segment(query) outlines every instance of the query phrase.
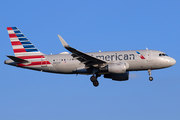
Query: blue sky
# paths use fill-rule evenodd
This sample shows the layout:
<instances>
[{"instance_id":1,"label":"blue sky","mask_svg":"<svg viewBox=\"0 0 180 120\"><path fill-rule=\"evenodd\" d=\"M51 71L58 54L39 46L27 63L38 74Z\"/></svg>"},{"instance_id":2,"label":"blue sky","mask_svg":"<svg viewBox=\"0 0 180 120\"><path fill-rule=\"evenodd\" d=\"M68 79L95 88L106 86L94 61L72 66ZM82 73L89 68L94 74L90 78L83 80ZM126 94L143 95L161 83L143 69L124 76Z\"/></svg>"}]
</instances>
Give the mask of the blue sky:
<instances>
[{"instance_id":1,"label":"blue sky","mask_svg":"<svg viewBox=\"0 0 180 120\"><path fill-rule=\"evenodd\" d=\"M149 1L139 0L86 0L45 0L30 1L18 0L14 1L10 0L6 0L0 3L0 15L1 49L0 55L1 63L0 96L0 119L3 120L61 120L70 120L74 119L81 120L101 120L99 119L108 120L110 119L117 120L121 119L126 120L138 119L136 120L157 120L161 119L166 120L176 120L180 118L180 103L179 105L180 98L179 94L180 90L179 83L180 85L179 62L180 58L179 53L180 49L179 45L180 37L180 0L174 0L169 1L165 0L153 0ZM151 71L154 78L153 82L148 81L148 71L130 72L130 80L122 82L113 81L109 79L99 78L100 86L95 88L90 81L90 76L53 74L12 67L4 64L4 60L7 59L6 55L13 55L13 51L10 42L6 27L17 26L42 53L49 54L51 53L56 54L66 51L61 44L57 36L59 34L72 46L84 52L110 51L143 49L147 48L162 51L176 59L177 63L172 67L160 70Z\"/></svg>"}]
</instances>

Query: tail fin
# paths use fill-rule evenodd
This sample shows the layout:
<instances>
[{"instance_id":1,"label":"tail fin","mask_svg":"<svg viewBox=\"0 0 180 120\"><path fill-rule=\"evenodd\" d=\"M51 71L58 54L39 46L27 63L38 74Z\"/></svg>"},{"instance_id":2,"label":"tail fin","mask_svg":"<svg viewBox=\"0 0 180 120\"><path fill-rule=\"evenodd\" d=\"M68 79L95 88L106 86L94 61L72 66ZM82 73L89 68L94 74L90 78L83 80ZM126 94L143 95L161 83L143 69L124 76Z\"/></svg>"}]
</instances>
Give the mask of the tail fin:
<instances>
[{"instance_id":1,"label":"tail fin","mask_svg":"<svg viewBox=\"0 0 180 120\"><path fill-rule=\"evenodd\" d=\"M27 39L25 35L24 37L24 34L16 27L7 27L8 33L10 38L14 53L16 57L25 56L43 55L44 54L40 52L28 39L28 37Z\"/></svg>"}]
</instances>

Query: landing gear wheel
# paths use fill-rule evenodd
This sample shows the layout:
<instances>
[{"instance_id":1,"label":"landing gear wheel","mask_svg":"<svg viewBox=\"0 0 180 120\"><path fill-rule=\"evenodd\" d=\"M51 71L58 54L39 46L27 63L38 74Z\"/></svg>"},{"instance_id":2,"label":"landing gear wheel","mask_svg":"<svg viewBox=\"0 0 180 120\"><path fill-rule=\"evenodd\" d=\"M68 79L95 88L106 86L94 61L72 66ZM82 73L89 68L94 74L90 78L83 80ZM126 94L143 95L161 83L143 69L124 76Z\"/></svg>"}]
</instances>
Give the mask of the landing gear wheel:
<instances>
[{"instance_id":1,"label":"landing gear wheel","mask_svg":"<svg viewBox=\"0 0 180 120\"><path fill-rule=\"evenodd\" d=\"M91 82L97 81L97 78L95 76L91 76L90 81L91 79Z\"/></svg>"},{"instance_id":2,"label":"landing gear wheel","mask_svg":"<svg viewBox=\"0 0 180 120\"><path fill-rule=\"evenodd\" d=\"M97 80L93 82L93 84L96 88L99 84L99 83Z\"/></svg>"},{"instance_id":3,"label":"landing gear wheel","mask_svg":"<svg viewBox=\"0 0 180 120\"><path fill-rule=\"evenodd\" d=\"M153 81L153 77L149 77L149 80L152 81Z\"/></svg>"},{"instance_id":4,"label":"landing gear wheel","mask_svg":"<svg viewBox=\"0 0 180 120\"><path fill-rule=\"evenodd\" d=\"M94 75L90 77L91 82L93 82L93 84L96 88L99 84L99 81L98 83L97 78L101 76L100 74L92 74Z\"/></svg>"},{"instance_id":5,"label":"landing gear wheel","mask_svg":"<svg viewBox=\"0 0 180 120\"><path fill-rule=\"evenodd\" d=\"M148 69L149 76L149 80L152 81L153 81L153 77L151 77L151 71L152 70Z\"/></svg>"}]
</instances>

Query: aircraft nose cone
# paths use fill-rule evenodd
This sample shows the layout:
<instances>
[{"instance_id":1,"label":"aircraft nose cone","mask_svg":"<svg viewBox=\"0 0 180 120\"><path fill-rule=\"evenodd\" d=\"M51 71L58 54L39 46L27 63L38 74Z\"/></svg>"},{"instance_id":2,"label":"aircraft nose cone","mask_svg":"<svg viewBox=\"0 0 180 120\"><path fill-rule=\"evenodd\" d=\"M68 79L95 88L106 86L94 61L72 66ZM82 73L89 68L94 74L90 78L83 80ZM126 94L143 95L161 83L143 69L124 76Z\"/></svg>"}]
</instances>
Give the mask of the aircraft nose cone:
<instances>
[{"instance_id":1,"label":"aircraft nose cone","mask_svg":"<svg viewBox=\"0 0 180 120\"><path fill-rule=\"evenodd\" d=\"M171 65L174 65L176 62L176 60L172 58L171 61Z\"/></svg>"}]
</instances>

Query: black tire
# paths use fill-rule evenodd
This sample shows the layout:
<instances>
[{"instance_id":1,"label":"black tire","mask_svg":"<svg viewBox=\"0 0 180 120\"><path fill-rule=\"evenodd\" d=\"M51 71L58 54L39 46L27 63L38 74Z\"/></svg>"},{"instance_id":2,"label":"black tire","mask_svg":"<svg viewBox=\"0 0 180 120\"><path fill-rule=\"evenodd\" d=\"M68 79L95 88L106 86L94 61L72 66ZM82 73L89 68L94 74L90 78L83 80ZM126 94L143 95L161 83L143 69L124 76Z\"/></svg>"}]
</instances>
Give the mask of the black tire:
<instances>
[{"instance_id":1,"label":"black tire","mask_svg":"<svg viewBox=\"0 0 180 120\"><path fill-rule=\"evenodd\" d=\"M99 84L99 83L97 80L93 82L93 84L96 88Z\"/></svg>"},{"instance_id":2,"label":"black tire","mask_svg":"<svg viewBox=\"0 0 180 120\"><path fill-rule=\"evenodd\" d=\"M91 79L91 82L97 81L97 78L95 76L91 76L90 81Z\"/></svg>"},{"instance_id":3,"label":"black tire","mask_svg":"<svg viewBox=\"0 0 180 120\"><path fill-rule=\"evenodd\" d=\"M152 81L153 81L153 77L149 77L149 80Z\"/></svg>"}]
</instances>

